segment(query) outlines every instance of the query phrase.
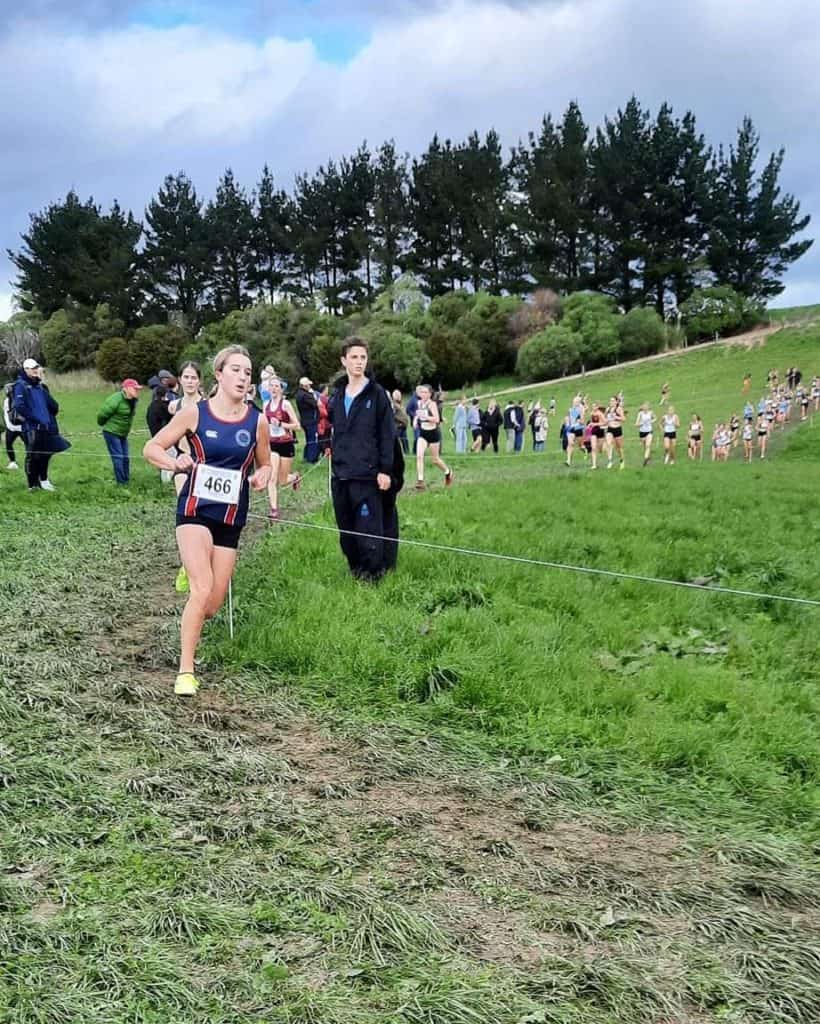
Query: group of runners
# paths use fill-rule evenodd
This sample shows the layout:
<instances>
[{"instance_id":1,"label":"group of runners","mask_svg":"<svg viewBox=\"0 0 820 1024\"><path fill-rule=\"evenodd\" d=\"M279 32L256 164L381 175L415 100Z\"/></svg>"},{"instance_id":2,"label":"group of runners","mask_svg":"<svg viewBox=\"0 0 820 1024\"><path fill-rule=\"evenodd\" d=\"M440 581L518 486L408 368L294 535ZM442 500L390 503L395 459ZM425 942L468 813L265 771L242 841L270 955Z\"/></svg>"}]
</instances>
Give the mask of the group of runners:
<instances>
[{"instance_id":1,"label":"group of runners","mask_svg":"<svg viewBox=\"0 0 820 1024\"><path fill-rule=\"evenodd\" d=\"M815 375L809 384L794 383L796 370L790 369L785 382L780 384L777 371L771 371L768 378L768 393L762 396L756 406L747 398L741 415L736 412L715 424L710 435L711 461L727 461L732 451L742 446L744 461L750 462L757 455L762 459L766 458L769 439L776 428L784 429L798 409L800 421L806 420L812 411L820 411L820 375ZM572 465L574 455L580 451L588 461L591 469L598 469L600 455L605 456L607 468L612 468L616 461L620 469L625 467L624 433L628 418L622 393L611 396L607 405L596 403L580 393L574 396L561 428L561 439L567 467ZM641 403L633 425L637 428L643 467L650 463L656 436L661 436L664 465L673 465L676 461L679 441L685 438L687 455L691 460L702 461L707 440L707 429L699 413L692 413L684 432L681 420L674 406L668 402L671 392L670 385L666 382L661 389L660 410L656 415L649 403ZM747 375L744 379L744 394L752 378Z\"/></svg>"}]
</instances>

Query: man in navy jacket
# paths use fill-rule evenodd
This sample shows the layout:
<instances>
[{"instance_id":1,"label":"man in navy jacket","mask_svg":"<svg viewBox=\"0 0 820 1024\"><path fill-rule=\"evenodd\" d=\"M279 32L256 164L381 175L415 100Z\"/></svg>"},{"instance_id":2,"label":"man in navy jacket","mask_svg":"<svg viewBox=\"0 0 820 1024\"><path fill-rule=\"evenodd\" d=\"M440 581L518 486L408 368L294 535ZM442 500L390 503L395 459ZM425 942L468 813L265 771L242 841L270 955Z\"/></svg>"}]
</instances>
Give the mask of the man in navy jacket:
<instances>
[{"instance_id":1,"label":"man in navy jacket","mask_svg":"<svg viewBox=\"0 0 820 1024\"><path fill-rule=\"evenodd\" d=\"M25 360L14 387L13 396L13 406L22 424L23 437L27 452L25 466L29 490L56 490L48 479L48 467L52 454L61 449L55 446L55 439L59 436L56 418L59 408L42 379L42 370L36 360L30 358Z\"/></svg>"},{"instance_id":2,"label":"man in navy jacket","mask_svg":"<svg viewBox=\"0 0 820 1024\"><path fill-rule=\"evenodd\" d=\"M398 538L398 521L395 508L395 497L400 485L396 468L396 443L393 412L390 399L382 387L365 375L368 359L368 348L364 341L353 336L344 343L341 360L346 373L329 402L329 417L333 432L331 489L336 519L340 531L351 531L357 535L340 533L340 544L354 577L374 581L395 564L395 543L385 542L382 537Z\"/></svg>"}]
</instances>

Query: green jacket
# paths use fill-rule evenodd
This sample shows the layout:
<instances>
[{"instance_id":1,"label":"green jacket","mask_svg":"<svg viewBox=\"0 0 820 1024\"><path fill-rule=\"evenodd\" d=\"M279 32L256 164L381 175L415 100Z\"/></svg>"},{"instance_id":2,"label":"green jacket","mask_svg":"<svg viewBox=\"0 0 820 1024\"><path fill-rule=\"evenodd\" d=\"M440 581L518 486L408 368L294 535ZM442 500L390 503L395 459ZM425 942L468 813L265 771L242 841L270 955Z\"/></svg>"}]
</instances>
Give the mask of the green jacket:
<instances>
[{"instance_id":1,"label":"green jacket","mask_svg":"<svg viewBox=\"0 0 820 1024\"><path fill-rule=\"evenodd\" d=\"M137 401L127 399L123 391L120 390L105 400L97 416L97 422L105 431L124 439L129 434L135 414Z\"/></svg>"}]
</instances>

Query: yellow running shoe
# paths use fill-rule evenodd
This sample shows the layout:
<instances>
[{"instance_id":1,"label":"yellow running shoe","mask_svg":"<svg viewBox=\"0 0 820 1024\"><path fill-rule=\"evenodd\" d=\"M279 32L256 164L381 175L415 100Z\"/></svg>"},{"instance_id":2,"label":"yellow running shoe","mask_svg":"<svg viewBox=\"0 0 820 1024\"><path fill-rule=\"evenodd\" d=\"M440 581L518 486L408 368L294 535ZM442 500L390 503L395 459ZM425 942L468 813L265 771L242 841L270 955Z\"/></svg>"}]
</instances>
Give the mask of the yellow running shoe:
<instances>
[{"instance_id":1,"label":"yellow running shoe","mask_svg":"<svg viewBox=\"0 0 820 1024\"><path fill-rule=\"evenodd\" d=\"M188 696L196 696L200 685L192 673L181 673L177 675L174 688L175 695Z\"/></svg>"},{"instance_id":2,"label":"yellow running shoe","mask_svg":"<svg viewBox=\"0 0 820 1024\"><path fill-rule=\"evenodd\" d=\"M184 566L181 566L178 572L175 581L175 590L179 593L187 593L189 589L188 577Z\"/></svg>"}]
</instances>

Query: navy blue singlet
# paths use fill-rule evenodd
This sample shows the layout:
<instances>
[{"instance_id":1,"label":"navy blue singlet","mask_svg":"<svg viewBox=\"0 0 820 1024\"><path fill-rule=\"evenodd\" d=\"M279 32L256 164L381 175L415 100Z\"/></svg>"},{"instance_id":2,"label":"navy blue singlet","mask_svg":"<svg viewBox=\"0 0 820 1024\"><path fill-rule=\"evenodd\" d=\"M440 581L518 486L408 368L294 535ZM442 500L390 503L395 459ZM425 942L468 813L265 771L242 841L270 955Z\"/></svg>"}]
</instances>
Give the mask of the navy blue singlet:
<instances>
[{"instance_id":1,"label":"navy blue singlet","mask_svg":"<svg viewBox=\"0 0 820 1024\"><path fill-rule=\"evenodd\" d=\"M237 421L227 421L219 418L212 412L208 399L198 402L198 425L196 431L187 435L195 464L202 462L221 468L242 471L242 485L239 502L231 505L195 497L192 492L194 479L193 475L187 478L178 499L177 514L184 517L202 516L227 525L245 526L249 503L249 488L247 477L254 460L258 415L257 409L249 404L244 419Z\"/></svg>"}]
</instances>

